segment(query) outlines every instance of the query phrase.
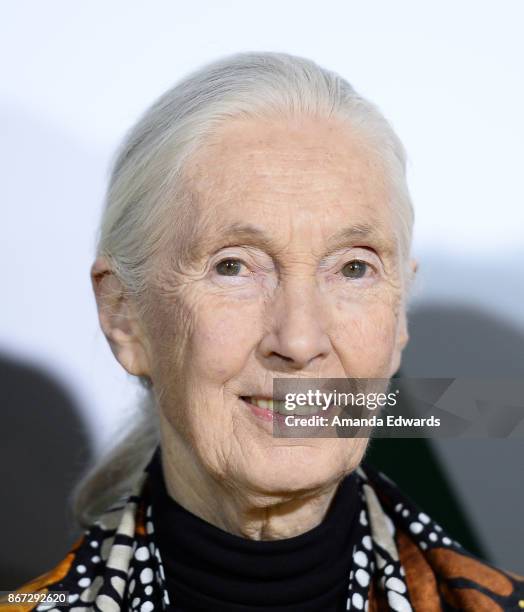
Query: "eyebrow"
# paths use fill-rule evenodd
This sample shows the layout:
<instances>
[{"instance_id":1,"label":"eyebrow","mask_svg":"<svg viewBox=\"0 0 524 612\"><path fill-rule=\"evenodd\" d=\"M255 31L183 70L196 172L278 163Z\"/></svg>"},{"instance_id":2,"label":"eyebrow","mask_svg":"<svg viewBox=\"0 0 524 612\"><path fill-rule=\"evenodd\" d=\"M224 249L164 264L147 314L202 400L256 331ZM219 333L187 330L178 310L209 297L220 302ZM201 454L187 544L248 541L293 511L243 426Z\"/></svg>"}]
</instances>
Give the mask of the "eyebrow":
<instances>
[{"instance_id":1,"label":"eyebrow","mask_svg":"<svg viewBox=\"0 0 524 612\"><path fill-rule=\"evenodd\" d=\"M213 251L221 246L234 246L249 245L261 247L268 252L277 252L281 247L276 240L263 229L253 224L247 223L234 223L215 231L212 239L203 245L202 234L197 238L195 247L199 254L203 254L203 250L208 251ZM380 247L387 251L393 251L393 244L385 238L382 226L359 223L340 229L328 238L329 253L354 243L356 240L373 239Z\"/></svg>"},{"instance_id":2,"label":"eyebrow","mask_svg":"<svg viewBox=\"0 0 524 612\"><path fill-rule=\"evenodd\" d=\"M377 225L373 226L368 224L354 224L354 225L340 229L328 239L328 242L334 250L344 246L355 241L355 239L366 239L375 238L384 241L382 228Z\"/></svg>"}]
</instances>

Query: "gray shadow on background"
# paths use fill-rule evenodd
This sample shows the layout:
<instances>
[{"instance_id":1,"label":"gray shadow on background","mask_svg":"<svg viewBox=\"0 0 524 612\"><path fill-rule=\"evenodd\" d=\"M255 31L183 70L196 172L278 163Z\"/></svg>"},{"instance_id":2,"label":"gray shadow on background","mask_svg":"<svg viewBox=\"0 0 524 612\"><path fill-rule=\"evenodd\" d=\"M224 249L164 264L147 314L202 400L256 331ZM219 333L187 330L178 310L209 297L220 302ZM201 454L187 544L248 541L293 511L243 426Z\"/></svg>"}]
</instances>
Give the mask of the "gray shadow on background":
<instances>
[{"instance_id":1,"label":"gray shadow on background","mask_svg":"<svg viewBox=\"0 0 524 612\"><path fill-rule=\"evenodd\" d=\"M467 513L482 545L498 566L524 574L524 440L524 439L450 439L432 440L432 445L457 496ZM524 331L506 321L468 305L422 303L413 308L409 316L410 341L404 353L401 373L407 377L456 377L488 379L493 378L524 379Z\"/></svg>"},{"instance_id":2,"label":"gray shadow on background","mask_svg":"<svg viewBox=\"0 0 524 612\"><path fill-rule=\"evenodd\" d=\"M53 567L63 558L80 532L74 525L69 502L72 487L93 456L93 450L78 408L68 391L58 382L39 368L23 363L3 354L0 358L1 410L0 423L0 479L3 502L0 506L1 544L0 549L0 590L12 590Z\"/></svg>"},{"instance_id":3,"label":"gray shadow on background","mask_svg":"<svg viewBox=\"0 0 524 612\"><path fill-rule=\"evenodd\" d=\"M492 378L520 378L524 376L524 331L502 319L469 305L432 303L418 305L408 314L409 322L410 340L403 355L402 368L409 376Z\"/></svg>"},{"instance_id":4,"label":"gray shadow on background","mask_svg":"<svg viewBox=\"0 0 524 612\"><path fill-rule=\"evenodd\" d=\"M69 497L73 486L93 456L87 427L71 393L53 377L38 367L20 361L7 354L0 354L0 380L2 387L0 410L0 483L2 494L0 514L0 590L12 589L54 567L64 556L78 534L69 511ZM2 252L4 283L9 286L10 277L26 274L32 297L42 285L35 281L33 268L23 253L31 252L35 258L42 255L26 236L25 223L39 223L41 212L63 228L74 228L73 232L62 229L58 240L55 233L46 250L46 259L59 261L64 279L69 271L68 290L74 292L81 288L77 270L64 255L73 247L87 253L91 246L90 238L77 227L90 227L101 201L101 187L105 161L45 115L28 114L15 100L3 99L0 103L0 121L4 129L0 158L4 168L3 199L13 208L27 211L23 218L15 215L10 235ZM39 212L33 219L32 210Z\"/></svg>"}]
</instances>

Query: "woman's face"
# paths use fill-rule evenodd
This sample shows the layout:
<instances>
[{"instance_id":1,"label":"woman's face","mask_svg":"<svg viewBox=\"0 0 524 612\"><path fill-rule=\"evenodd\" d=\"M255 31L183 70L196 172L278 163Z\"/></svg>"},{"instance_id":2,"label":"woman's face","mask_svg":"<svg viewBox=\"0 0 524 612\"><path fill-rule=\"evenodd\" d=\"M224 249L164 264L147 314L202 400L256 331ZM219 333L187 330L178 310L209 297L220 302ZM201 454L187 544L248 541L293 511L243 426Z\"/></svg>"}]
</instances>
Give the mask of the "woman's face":
<instances>
[{"instance_id":1,"label":"woman's face","mask_svg":"<svg viewBox=\"0 0 524 612\"><path fill-rule=\"evenodd\" d=\"M151 283L151 309L147 324L149 372L161 408L163 427L171 427L179 444L187 445L200 468L208 474L241 489L264 493L306 490L332 482L357 466L365 451L366 439L289 439L272 437L271 415L266 411L253 409L242 397L271 397L274 377L326 378L357 377L389 378L398 368L401 351L407 339L402 301L402 277L395 217L382 167L344 124L304 119L291 121L235 120L226 125L187 165L192 209L188 219L167 240Z\"/></svg>"}]
</instances>

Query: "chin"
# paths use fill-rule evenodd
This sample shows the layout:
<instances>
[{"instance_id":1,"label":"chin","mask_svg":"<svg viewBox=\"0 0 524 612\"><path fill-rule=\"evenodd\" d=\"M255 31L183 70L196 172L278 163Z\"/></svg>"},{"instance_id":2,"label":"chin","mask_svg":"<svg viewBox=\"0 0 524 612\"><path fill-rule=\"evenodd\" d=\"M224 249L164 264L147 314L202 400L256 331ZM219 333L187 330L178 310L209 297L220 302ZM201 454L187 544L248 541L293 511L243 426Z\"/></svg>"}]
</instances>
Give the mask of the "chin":
<instances>
[{"instance_id":1,"label":"chin","mask_svg":"<svg viewBox=\"0 0 524 612\"><path fill-rule=\"evenodd\" d=\"M321 444L317 441L304 440L299 443L295 441L265 449L254 457L245 458L242 481L250 490L261 494L276 495L295 492L317 490L334 482L356 467L347 457L347 447L345 455L341 453L342 449L333 448L339 440L326 440Z\"/></svg>"}]
</instances>

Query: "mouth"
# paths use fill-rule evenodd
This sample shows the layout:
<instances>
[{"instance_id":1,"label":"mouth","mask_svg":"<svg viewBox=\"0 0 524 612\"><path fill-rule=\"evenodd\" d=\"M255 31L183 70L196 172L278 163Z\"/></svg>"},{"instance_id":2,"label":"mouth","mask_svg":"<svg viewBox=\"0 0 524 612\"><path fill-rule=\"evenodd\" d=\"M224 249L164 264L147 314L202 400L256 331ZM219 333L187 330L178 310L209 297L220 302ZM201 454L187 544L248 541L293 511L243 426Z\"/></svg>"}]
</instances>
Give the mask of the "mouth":
<instances>
[{"instance_id":1,"label":"mouth","mask_svg":"<svg viewBox=\"0 0 524 612\"><path fill-rule=\"evenodd\" d=\"M284 403L277 400L255 396L240 396L240 398L246 405L254 416L266 422L283 422L285 418L285 412L286 412Z\"/></svg>"},{"instance_id":2,"label":"mouth","mask_svg":"<svg viewBox=\"0 0 524 612\"><path fill-rule=\"evenodd\" d=\"M240 399L247 403L257 416L261 416L267 420L272 420L276 418L279 420L286 416L292 415L299 416L309 416L322 413L323 411L321 406L308 404L301 406L295 406L291 409L286 408L286 402L280 399L276 399L258 396L240 396Z\"/></svg>"}]
</instances>

